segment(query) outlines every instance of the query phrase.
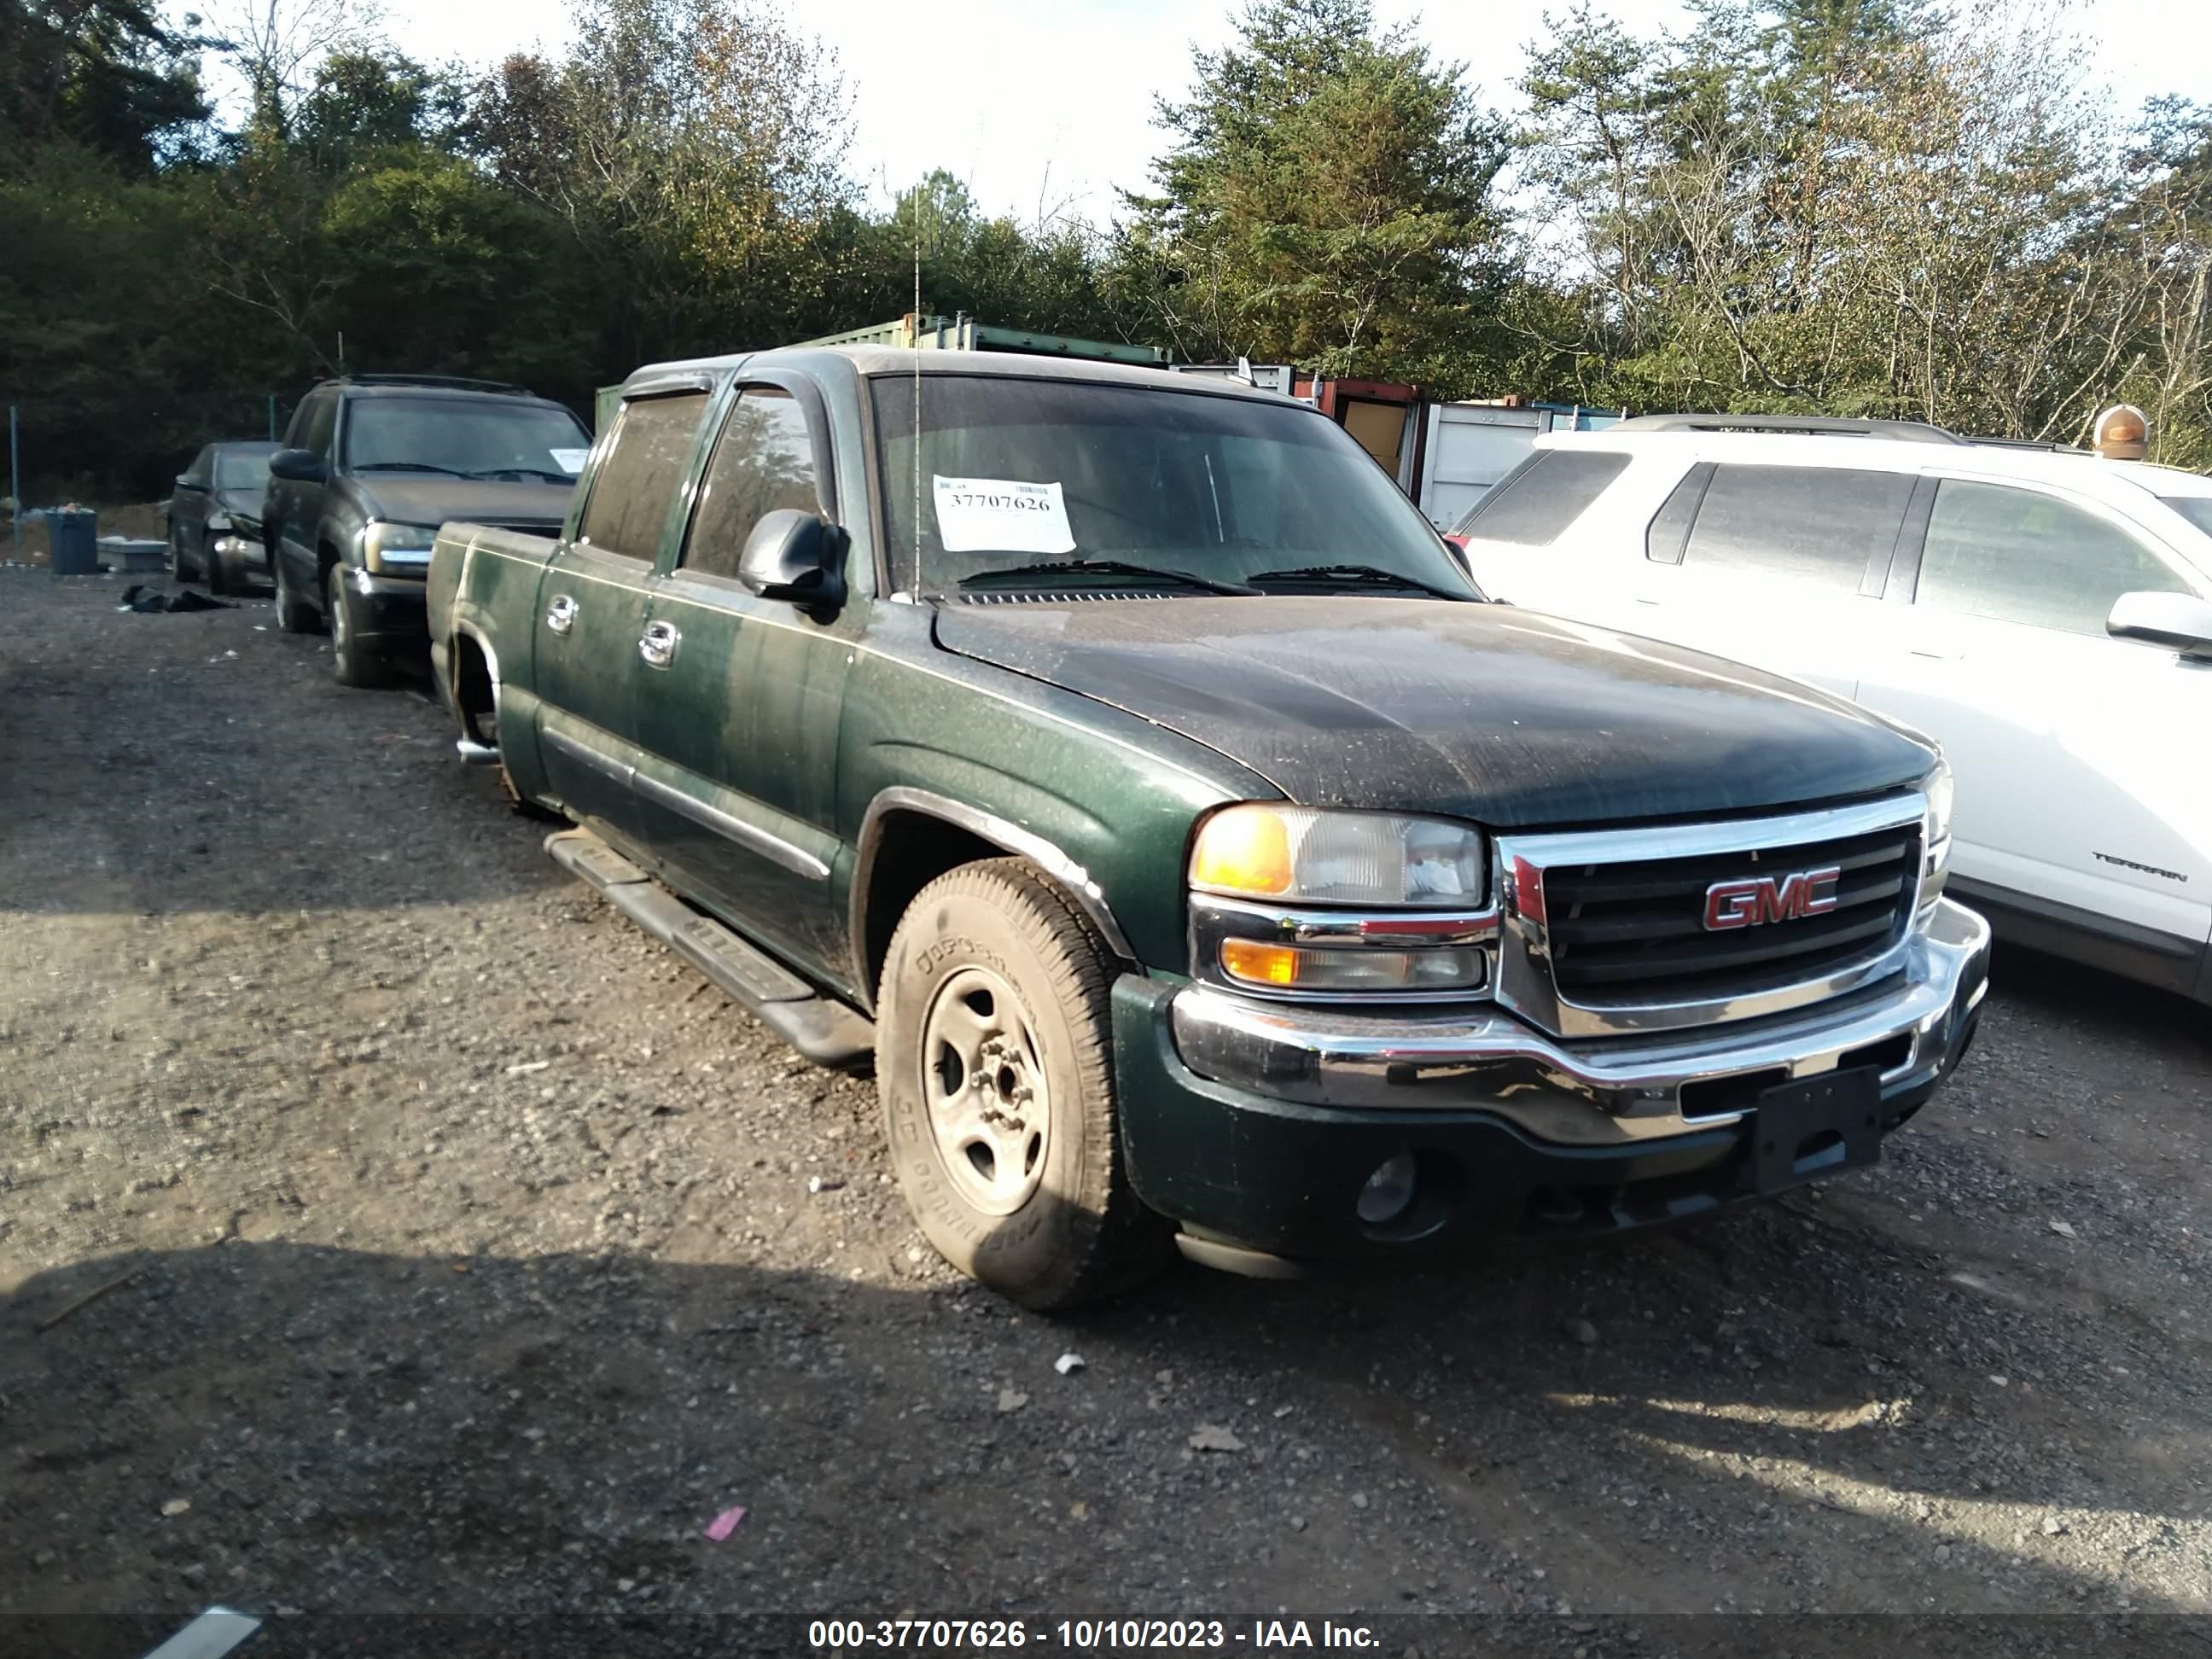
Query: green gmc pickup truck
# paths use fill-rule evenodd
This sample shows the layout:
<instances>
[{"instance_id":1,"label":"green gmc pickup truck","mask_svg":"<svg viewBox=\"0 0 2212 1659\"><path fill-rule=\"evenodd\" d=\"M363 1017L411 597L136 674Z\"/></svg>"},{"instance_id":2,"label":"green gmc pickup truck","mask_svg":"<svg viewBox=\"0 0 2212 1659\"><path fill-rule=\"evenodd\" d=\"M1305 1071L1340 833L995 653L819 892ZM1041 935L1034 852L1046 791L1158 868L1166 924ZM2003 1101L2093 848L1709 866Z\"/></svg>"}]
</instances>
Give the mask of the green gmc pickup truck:
<instances>
[{"instance_id":1,"label":"green gmc pickup truck","mask_svg":"<svg viewBox=\"0 0 2212 1659\"><path fill-rule=\"evenodd\" d=\"M1045 358L846 349L776 350L639 370L588 459L558 538L449 524L437 540L427 588L434 667L468 759L500 767L514 798L572 820L548 851L818 1062L875 1067L893 1164L921 1227L956 1265L1031 1307L1066 1307L1130 1283L1174 1245L1211 1265L1268 1275L1310 1260L1619 1231L1689 1218L1869 1164L1955 1065L1972 1034L1986 981L1987 927L1943 895L1952 787L1929 742L1811 689L1707 656L1486 602L1421 516L1341 428L1307 407L1232 384Z\"/></svg>"}]
</instances>

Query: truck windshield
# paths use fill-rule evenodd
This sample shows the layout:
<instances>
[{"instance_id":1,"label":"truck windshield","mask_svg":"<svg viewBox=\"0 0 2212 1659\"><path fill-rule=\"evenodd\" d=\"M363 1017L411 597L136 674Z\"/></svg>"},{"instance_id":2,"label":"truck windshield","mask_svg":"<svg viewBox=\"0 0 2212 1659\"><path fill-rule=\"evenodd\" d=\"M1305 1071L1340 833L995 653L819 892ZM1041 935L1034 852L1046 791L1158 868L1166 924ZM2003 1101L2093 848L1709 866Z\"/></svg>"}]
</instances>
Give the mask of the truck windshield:
<instances>
[{"instance_id":1,"label":"truck windshield","mask_svg":"<svg viewBox=\"0 0 2212 1659\"><path fill-rule=\"evenodd\" d=\"M1390 594L1395 586L1479 599L1424 517L1352 438L1331 421L1289 403L1075 381L927 374L920 376L922 438L916 467L915 378L883 376L872 383L895 587L938 592L998 573L1085 560L1085 582L1144 581L1146 570L1222 583Z\"/></svg>"},{"instance_id":2,"label":"truck windshield","mask_svg":"<svg viewBox=\"0 0 2212 1659\"><path fill-rule=\"evenodd\" d=\"M219 489L250 489L265 487L269 478L270 452L218 453L216 463L216 484Z\"/></svg>"},{"instance_id":3,"label":"truck windshield","mask_svg":"<svg viewBox=\"0 0 2212 1659\"><path fill-rule=\"evenodd\" d=\"M414 398L376 396L356 398L348 412L343 465L349 471L428 471L470 477L570 479L579 471L591 441L571 413L561 408L501 398Z\"/></svg>"}]
</instances>

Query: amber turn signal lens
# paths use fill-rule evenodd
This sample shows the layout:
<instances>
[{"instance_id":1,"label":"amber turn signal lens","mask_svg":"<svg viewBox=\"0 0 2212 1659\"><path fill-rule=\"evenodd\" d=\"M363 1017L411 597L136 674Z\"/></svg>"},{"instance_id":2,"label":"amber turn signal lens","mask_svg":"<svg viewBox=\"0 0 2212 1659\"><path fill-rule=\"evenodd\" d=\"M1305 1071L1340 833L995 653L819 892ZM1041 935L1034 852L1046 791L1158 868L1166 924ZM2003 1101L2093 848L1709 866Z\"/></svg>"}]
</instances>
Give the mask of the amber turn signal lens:
<instances>
[{"instance_id":1,"label":"amber turn signal lens","mask_svg":"<svg viewBox=\"0 0 2212 1659\"><path fill-rule=\"evenodd\" d=\"M1227 976L1241 983L1315 992L1375 994L1462 991L1480 988L1486 978L1486 959L1478 949L1452 948L1405 951L1368 949L1310 949L1233 937L1222 941L1218 957Z\"/></svg>"},{"instance_id":2,"label":"amber turn signal lens","mask_svg":"<svg viewBox=\"0 0 2212 1659\"><path fill-rule=\"evenodd\" d=\"M1223 942L1221 948L1221 964L1233 977L1250 982L1288 987L1297 982L1299 952L1291 947L1232 938Z\"/></svg>"},{"instance_id":3,"label":"amber turn signal lens","mask_svg":"<svg viewBox=\"0 0 2212 1659\"><path fill-rule=\"evenodd\" d=\"M1273 896L1290 892L1294 875L1288 828L1281 813L1267 807L1239 806L1218 812L1204 824L1193 853L1191 879L1198 886L1220 890Z\"/></svg>"}]
</instances>

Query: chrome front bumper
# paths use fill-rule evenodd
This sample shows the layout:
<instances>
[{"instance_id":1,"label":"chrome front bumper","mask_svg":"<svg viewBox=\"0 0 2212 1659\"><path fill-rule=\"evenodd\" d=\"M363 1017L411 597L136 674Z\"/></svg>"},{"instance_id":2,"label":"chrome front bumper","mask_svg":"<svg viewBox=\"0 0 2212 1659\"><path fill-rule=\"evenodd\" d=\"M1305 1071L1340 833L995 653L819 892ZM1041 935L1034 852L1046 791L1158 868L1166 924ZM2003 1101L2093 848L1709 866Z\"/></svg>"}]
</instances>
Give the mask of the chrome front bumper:
<instances>
[{"instance_id":1,"label":"chrome front bumper","mask_svg":"<svg viewBox=\"0 0 2212 1659\"><path fill-rule=\"evenodd\" d=\"M1902 970L1874 987L1784 1015L1659 1036L1567 1041L1549 1038L1500 1009L1440 1017L1362 1015L1338 1006L1267 1004L1195 983L1176 994L1170 1011L1175 1046L1184 1065L1200 1077L1259 1095L1330 1108L1489 1111L1547 1142L1611 1146L1737 1123L1759 1087L1845 1066L1880 1064L1885 1097L1930 1085L1955 1057L1987 989L1989 924L1965 907L1943 899L1910 942Z\"/></svg>"}]
</instances>

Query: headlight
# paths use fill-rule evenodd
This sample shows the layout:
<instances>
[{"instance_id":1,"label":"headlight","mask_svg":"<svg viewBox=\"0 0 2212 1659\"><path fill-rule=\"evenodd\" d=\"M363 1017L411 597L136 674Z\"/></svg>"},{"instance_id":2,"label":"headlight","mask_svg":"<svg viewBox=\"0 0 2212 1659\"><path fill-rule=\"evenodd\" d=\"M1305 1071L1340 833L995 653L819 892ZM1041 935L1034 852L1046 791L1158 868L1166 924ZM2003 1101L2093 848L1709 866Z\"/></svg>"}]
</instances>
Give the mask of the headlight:
<instances>
[{"instance_id":1,"label":"headlight","mask_svg":"<svg viewBox=\"0 0 2212 1659\"><path fill-rule=\"evenodd\" d=\"M1424 817L1250 803L1217 811L1200 829L1190 860L1189 883L1194 890L1236 897L1328 905L1467 908L1480 905L1484 893L1485 846L1480 832L1464 824Z\"/></svg>"},{"instance_id":2,"label":"headlight","mask_svg":"<svg viewBox=\"0 0 2212 1659\"><path fill-rule=\"evenodd\" d=\"M427 564L436 538L436 526L374 520L365 528L362 543L366 561L372 570L386 564L416 568Z\"/></svg>"},{"instance_id":3,"label":"headlight","mask_svg":"<svg viewBox=\"0 0 2212 1659\"><path fill-rule=\"evenodd\" d=\"M1928 836L1931 850L1948 841L1951 833L1954 791L1954 775L1947 763L1940 759L1937 764L1923 779L1922 787L1927 802Z\"/></svg>"}]
</instances>

